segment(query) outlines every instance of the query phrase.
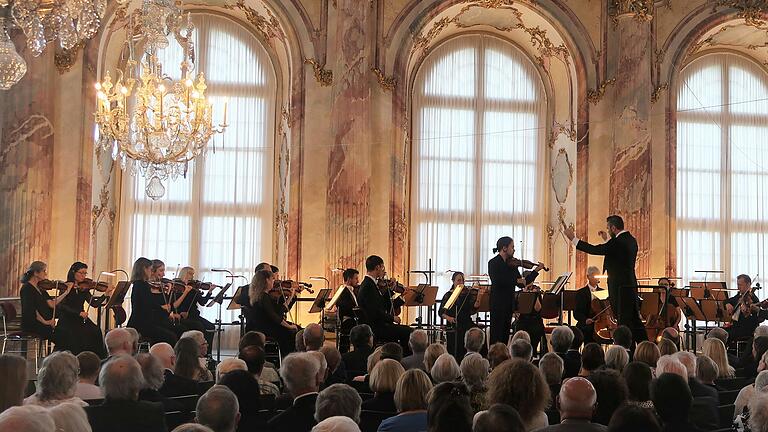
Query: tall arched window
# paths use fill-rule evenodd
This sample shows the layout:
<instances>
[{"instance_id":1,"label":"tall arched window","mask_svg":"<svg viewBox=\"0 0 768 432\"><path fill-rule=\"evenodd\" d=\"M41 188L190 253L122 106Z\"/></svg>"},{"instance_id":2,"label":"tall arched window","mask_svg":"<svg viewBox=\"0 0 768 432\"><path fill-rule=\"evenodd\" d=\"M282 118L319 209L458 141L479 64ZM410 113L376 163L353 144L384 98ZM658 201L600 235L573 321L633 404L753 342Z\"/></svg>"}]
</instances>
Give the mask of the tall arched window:
<instances>
[{"instance_id":1,"label":"tall arched window","mask_svg":"<svg viewBox=\"0 0 768 432\"><path fill-rule=\"evenodd\" d=\"M532 62L514 45L489 35L471 35L458 37L445 42L428 55L416 76L413 97L413 171L411 212L412 226L410 262L412 268L424 268L430 258L438 274L437 283L444 289L450 285L450 274L442 273L448 270L485 273L497 238L507 234L515 240L519 256L534 258L541 250L540 243L546 218L543 212L545 152L545 92L538 72Z\"/></svg>"},{"instance_id":2,"label":"tall arched window","mask_svg":"<svg viewBox=\"0 0 768 432\"><path fill-rule=\"evenodd\" d=\"M228 127L225 133L216 137L205 155L191 163L186 178L166 181L167 195L157 202L144 196L145 179L139 175L135 177L125 174L121 219L121 261L128 266L139 256L164 259L170 276L181 266L190 265L196 269L196 277L224 283L223 274L209 272L213 268L226 268L240 274L250 274L257 263L269 259L272 253L273 169L274 106L276 95L276 76L269 55L254 34L233 20L217 15L205 13L193 13L197 72L204 72L208 87L208 93L221 122L224 101L228 102ZM182 51L172 40L169 48L160 53L165 72L178 79Z\"/></svg>"},{"instance_id":3,"label":"tall arched window","mask_svg":"<svg viewBox=\"0 0 768 432\"><path fill-rule=\"evenodd\" d=\"M733 283L739 273L768 276L768 188L768 75L762 67L742 56L729 53L704 55L687 65L682 72L678 91L677 136L677 174L676 199L677 231L677 272L687 279L703 280L704 274L694 274L695 270L723 270L724 275L708 275L709 280L724 280Z\"/></svg>"}]
</instances>

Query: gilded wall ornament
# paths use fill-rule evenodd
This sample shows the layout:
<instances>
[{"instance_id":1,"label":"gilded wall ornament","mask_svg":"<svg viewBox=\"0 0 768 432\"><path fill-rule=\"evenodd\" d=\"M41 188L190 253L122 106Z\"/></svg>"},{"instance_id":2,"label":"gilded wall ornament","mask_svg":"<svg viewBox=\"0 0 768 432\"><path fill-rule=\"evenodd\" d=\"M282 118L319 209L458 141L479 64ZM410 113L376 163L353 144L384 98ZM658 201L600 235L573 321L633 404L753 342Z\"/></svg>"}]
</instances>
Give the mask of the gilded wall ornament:
<instances>
[{"instance_id":1,"label":"gilded wall ornament","mask_svg":"<svg viewBox=\"0 0 768 432\"><path fill-rule=\"evenodd\" d=\"M267 16L266 17L253 8L245 4L245 0L237 0L236 4L225 4L224 8L232 10L238 9L245 13L246 18L255 28L265 40L270 41L276 39L282 42L286 42L286 38L279 21L269 8L265 8Z\"/></svg>"},{"instance_id":2,"label":"gilded wall ornament","mask_svg":"<svg viewBox=\"0 0 768 432\"><path fill-rule=\"evenodd\" d=\"M712 11L715 12L720 7L729 7L737 10L737 17L743 18L748 26L765 29L766 22L768 19L768 3L764 0L714 0L714 3Z\"/></svg>"},{"instance_id":3,"label":"gilded wall ornament","mask_svg":"<svg viewBox=\"0 0 768 432\"><path fill-rule=\"evenodd\" d=\"M665 83L658 85L653 91L651 95L651 103L653 104L657 102L660 97L662 92L666 91L668 88L668 83Z\"/></svg>"},{"instance_id":4,"label":"gilded wall ornament","mask_svg":"<svg viewBox=\"0 0 768 432\"><path fill-rule=\"evenodd\" d=\"M84 42L81 41L71 49L57 49L55 53L54 60L55 65L59 73L62 74L69 71L76 62L78 58L80 50L84 47Z\"/></svg>"},{"instance_id":5,"label":"gilded wall ornament","mask_svg":"<svg viewBox=\"0 0 768 432\"><path fill-rule=\"evenodd\" d=\"M590 103L595 104L600 102L604 96L608 86L615 84L617 78L612 78L601 83L596 89L588 90L587 95L587 99Z\"/></svg>"},{"instance_id":6,"label":"gilded wall ornament","mask_svg":"<svg viewBox=\"0 0 768 432\"><path fill-rule=\"evenodd\" d=\"M333 72L330 70L324 68L316 59L312 58L308 58L304 60L305 65L306 64L312 65L314 72L314 76L318 83L322 86L330 86L333 82Z\"/></svg>"},{"instance_id":7,"label":"gilded wall ornament","mask_svg":"<svg viewBox=\"0 0 768 432\"><path fill-rule=\"evenodd\" d=\"M379 84L385 91L393 91L397 84L397 78L393 76L387 77L379 68L375 67L370 70L375 74Z\"/></svg>"},{"instance_id":8,"label":"gilded wall ornament","mask_svg":"<svg viewBox=\"0 0 768 432\"><path fill-rule=\"evenodd\" d=\"M650 21L653 19L654 5L654 0L611 0L609 6L609 14L612 18L615 24L617 21L619 16L626 15L630 15L635 19L642 22Z\"/></svg>"}]
</instances>

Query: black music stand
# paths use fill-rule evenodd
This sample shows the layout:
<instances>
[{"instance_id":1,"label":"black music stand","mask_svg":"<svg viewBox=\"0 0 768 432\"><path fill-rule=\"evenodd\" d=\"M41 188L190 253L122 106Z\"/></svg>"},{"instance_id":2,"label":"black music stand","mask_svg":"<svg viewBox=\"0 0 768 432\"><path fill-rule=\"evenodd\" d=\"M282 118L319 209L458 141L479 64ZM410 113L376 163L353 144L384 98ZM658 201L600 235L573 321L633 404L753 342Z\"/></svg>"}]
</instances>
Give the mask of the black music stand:
<instances>
[{"instance_id":1,"label":"black music stand","mask_svg":"<svg viewBox=\"0 0 768 432\"><path fill-rule=\"evenodd\" d=\"M235 292L228 306L227 305L227 310L234 310L239 309L243 307L238 301L242 293L243 286L240 286ZM222 290L215 298L211 300L211 303L216 302L222 304L224 296L225 290ZM244 305L247 306L251 305Z\"/></svg>"},{"instance_id":2,"label":"black music stand","mask_svg":"<svg viewBox=\"0 0 768 432\"><path fill-rule=\"evenodd\" d=\"M119 281L115 287L105 307L105 310L109 310L114 306L122 305L124 301L128 291L132 285L132 281ZM105 335L109 328L110 322L109 314L105 312Z\"/></svg>"},{"instance_id":3,"label":"black music stand","mask_svg":"<svg viewBox=\"0 0 768 432\"><path fill-rule=\"evenodd\" d=\"M317 313L319 312L324 313L325 307L327 302L329 301L331 290L330 288L325 288L318 290L316 297L313 301L312 305L308 312L309 313Z\"/></svg>"},{"instance_id":4,"label":"black music stand","mask_svg":"<svg viewBox=\"0 0 768 432\"><path fill-rule=\"evenodd\" d=\"M422 328L422 307L429 307L435 305L438 287L427 284L420 284L415 287L408 287L403 294L404 306L409 307L418 307L419 313L417 319L416 317L417 328Z\"/></svg>"},{"instance_id":5,"label":"black music stand","mask_svg":"<svg viewBox=\"0 0 768 432\"><path fill-rule=\"evenodd\" d=\"M515 312L516 312L522 315L529 314L533 313L535 308L535 303L539 296L539 292L532 292L522 291L517 293L517 298Z\"/></svg>"}]
</instances>

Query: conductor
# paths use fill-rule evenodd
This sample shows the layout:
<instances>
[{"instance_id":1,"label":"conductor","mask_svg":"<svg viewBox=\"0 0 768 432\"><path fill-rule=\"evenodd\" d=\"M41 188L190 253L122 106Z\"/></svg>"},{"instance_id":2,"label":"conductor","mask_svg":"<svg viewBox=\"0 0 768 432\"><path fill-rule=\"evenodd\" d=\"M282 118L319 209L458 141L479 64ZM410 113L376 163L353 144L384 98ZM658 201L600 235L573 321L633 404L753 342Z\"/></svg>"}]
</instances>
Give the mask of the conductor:
<instances>
[{"instance_id":1,"label":"conductor","mask_svg":"<svg viewBox=\"0 0 768 432\"><path fill-rule=\"evenodd\" d=\"M607 282L611 307L618 320L618 325L626 325L631 329L636 343L647 340L647 336L639 314L637 297L637 281L635 269L638 247L636 239L624 228L624 221L620 216L612 215L607 218L607 230L610 235L610 240L605 231L598 231L605 243L598 245L592 245L575 237L574 229L563 226L563 231L566 237L575 245L576 249L591 255L604 255L604 271L607 271Z\"/></svg>"}]
</instances>

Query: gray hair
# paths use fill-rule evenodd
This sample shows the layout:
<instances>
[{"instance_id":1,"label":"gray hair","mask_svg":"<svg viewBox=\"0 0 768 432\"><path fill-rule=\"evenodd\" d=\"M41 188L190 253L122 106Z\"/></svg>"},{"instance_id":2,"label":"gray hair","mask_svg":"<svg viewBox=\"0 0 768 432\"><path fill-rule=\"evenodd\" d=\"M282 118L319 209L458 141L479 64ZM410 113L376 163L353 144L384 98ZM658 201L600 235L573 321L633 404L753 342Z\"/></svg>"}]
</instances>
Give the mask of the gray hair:
<instances>
[{"instance_id":1,"label":"gray hair","mask_svg":"<svg viewBox=\"0 0 768 432\"><path fill-rule=\"evenodd\" d=\"M682 377L687 383L688 379L688 371L686 367L676 358L672 355L664 355L658 360L656 370L656 375L657 377L664 373L671 373L676 374Z\"/></svg>"},{"instance_id":2,"label":"gray hair","mask_svg":"<svg viewBox=\"0 0 768 432\"><path fill-rule=\"evenodd\" d=\"M573 341L574 337L573 331L567 326L556 326L553 330L551 334L551 342L554 352L565 352L570 349L571 345Z\"/></svg>"},{"instance_id":3,"label":"gray hair","mask_svg":"<svg viewBox=\"0 0 768 432\"><path fill-rule=\"evenodd\" d=\"M519 338L511 343L509 347L510 356L513 358L517 358L522 359L526 361L530 361L532 357L532 346L529 342L522 338Z\"/></svg>"},{"instance_id":4,"label":"gray hair","mask_svg":"<svg viewBox=\"0 0 768 432\"><path fill-rule=\"evenodd\" d=\"M467 351L479 352L482 347L485 341L485 333L480 329L476 327L473 327L466 331L464 339L464 344Z\"/></svg>"},{"instance_id":5,"label":"gray hair","mask_svg":"<svg viewBox=\"0 0 768 432\"><path fill-rule=\"evenodd\" d=\"M589 276L601 273L599 268L596 266L589 266L586 271L586 274Z\"/></svg>"},{"instance_id":6,"label":"gray hair","mask_svg":"<svg viewBox=\"0 0 768 432\"><path fill-rule=\"evenodd\" d=\"M174 428L171 432L214 432L213 430L206 426L194 423L185 423Z\"/></svg>"},{"instance_id":7,"label":"gray hair","mask_svg":"<svg viewBox=\"0 0 768 432\"><path fill-rule=\"evenodd\" d=\"M164 369L158 358L148 353L140 353L135 358L140 364L144 381L144 388L154 390L158 390L162 387L165 378L164 373Z\"/></svg>"},{"instance_id":8,"label":"gray hair","mask_svg":"<svg viewBox=\"0 0 768 432\"><path fill-rule=\"evenodd\" d=\"M356 390L347 384L333 384L320 392L316 400L315 411L314 417L317 422L321 422L327 418L335 416L342 416L351 418L355 423L359 423L360 419L362 399Z\"/></svg>"},{"instance_id":9,"label":"gray hair","mask_svg":"<svg viewBox=\"0 0 768 432\"><path fill-rule=\"evenodd\" d=\"M755 338L763 336L768 336L768 325L759 325L755 330L753 336Z\"/></svg>"},{"instance_id":10,"label":"gray hair","mask_svg":"<svg viewBox=\"0 0 768 432\"><path fill-rule=\"evenodd\" d=\"M55 424L57 432L91 432L92 430L86 413L83 407L74 403L61 403L49 409L49 413Z\"/></svg>"},{"instance_id":11,"label":"gray hair","mask_svg":"<svg viewBox=\"0 0 768 432\"><path fill-rule=\"evenodd\" d=\"M42 366L38 374L38 387L37 396L42 401L65 399L73 397L75 393L76 387L79 377L79 364L76 357L68 351L63 352L55 352L44 359Z\"/></svg>"},{"instance_id":12,"label":"gray hair","mask_svg":"<svg viewBox=\"0 0 768 432\"><path fill-rule=\"evenodd\" d=\"M767 391L766 386L768 386L768 371L764 370L759 373L755 380L755 389L758 391Z\"/></svg>"},{"instance_id":13,"label":"gray hair","mask_svg":"<svg viewBox=\"0 0 768 432\"><path fill-rule=\"evenodd\" d=\"M410 335L409 340L409 345L414 353L424 353L428 345L428 341L427 334L424 330L414 330Z\"/></svg>"},{"instance_id":14,"label":"gray hair","mask_svg":"<svg viewBox=\"0 0 768 432\"><path fill-rule=\"evenodd\" d=\"M705 383L711 383L718 378L719 374L719 366L712 359L705 355L697 356L696 362L697 378Z\"/></svg>"},{"instance_id":15,"label":"gray hair","mask_svg":"<svg viewBox=\"0 0 768 432\"><path fill-rule=\"evenodd\" d=\"M132 355L137 353L138 352L138 348L140 336L139 332L134 328L130 327L125 327L125 328L129 333L131 336L131 353Z\"/></svg>"},{"instance_id":16,"label":"gray hair","mask_svg":"<svg viewBox=\"0 0 768 432\"><path fill-rule=\"evenodd\" d=\"M122 354L111 358L102 368L99 377L99 382L104 392L105 398L116 400L136 400L139 392L144 387L144 381L140 365L131 355Z\"/></svg>"},{"instance_id":17,"label":"gray hair","mask_svg":"<svg viewBox=\"0 0 768 432\"><path fill-rule=\"evenodd\" d=\"M457 380L461 374L460 368L452 354L444 353L438 357L431 369L430 373L433 379L437 383L448 382Z\"/></svg>"},{"instance_id":18,"label":"gray hair","mask_svg":"<svg viewBox=\"0 0 768 432\"><path fill-rule=\"evenodd\" d=\"M616 345L612 345L607 351L605 355L605 363L606 367L622 372L623 370L629 362L629 355L626 349L622 346Z\"/></svg>"},{"instance_id":19,"label":"gray hair","mask_svg":"<svg viewBox=\"0 0 768 432\"><path fill-rule=\"evenodd\" d=\"M26 432L54 432L56 429L56 425L48 410L40 406L34 405L25 405L21 406L14 406L0 413L0 430L14 430Z\"/></svg>"},{"instance_id":20,"label":"gray hair","mask_svg":"<svg viewBox=\"0 0 768 432\"><path fill-rule=\"evenodd\" d=\"M196 406L196 419L198 423L205 425L217 432L235 432L237 425L240 406L238 400L234 393L228 387L221 385L214 385L204 394L199 399Z\"/></svg>"},{"instance_id":21,"label":"gray hair","mask_svg":"<svg viewBox=\"0 0 768 432\"><path fill-rule=\"evenodd\" d=\"M280 371L280 375L289 391L293 394L300 391L317 391L317 375L320 369L320 363L311 355L307 353L291 353L283 359Z\"/></svg>"},{"instance_id":22,"label":"gray hair","mask_svg":"<svg viewBox=\"0 0 768 432\"><path fill-rule=\"evenodd\" d=\"M488 360L484 358L478 353L471 353L463 358L460 365L460 369L463 380L468 387L473 388L480 388L484 386L489 373L490 366Z\"/></svg>"},{"instance_id":23,"label":"gray hair","mask_svg":"<svg viewBox=\"0 0 768 432\"><path fill-rule=\"evenodd\" d=\"M695 377L697 374L696 366L697 364L696 359L696 355L688 351L679 351L673 355L673 356L685 366L689 377Z\"/></svg>"},{"instance_id":24,"label":"gray hair","mask_svg":"<svg viewBox=\"0 0 768 432\"><path fill-rule=\"evenodd\" d=\"M762 392L758 392L753 397L749 403L749 411L750 413L749 424L751 432L768 432L768 393Z\"/></svg>"},{"instance_id":25,"label":"gray hair","mask_svg":"<svg viewBox=\"0 0 768 432\"><path fill-rule=\"evenodd\" d=\"M244 360L237 358L224 358L216 367L216 375L215 377L217 383L220 379L224 374L237 370L248 370L247 365Z\"/></svg>"},{"instance_id":26,"label":"gray hair","mask_svg":"<svg viewBox=\"0 0 768 432\"><path fill-rule=\"evenodd\" d=\"M540 360L538 366L548 385L559 384L562 382L562 377L564 369L564 362L560 356L553 352L545 353Z\"/></svg>"},{"instance_id":27,"label":"gray hair","mask_svg":"<svg viewBox=\"0 0 768 432\"><path fill-rule=\"evenodd\" d=\"M129 331L125 328L114 328L108 332L105 336L105 344L110 355L117 353L115 351L123 347L124 344L132 345L133 341L133 337Z\"/></svg>"},{"instance_id":28,"label":"gray hair","mask_svg":"<svg viewBox=\"0 0 768 432\"><path fill-rule=\"evenodd\" d=\"M181 339L187 338L195 340L199 345L205 344L207 342L202 332L198 330L189 330L184 332L183 332L180 338Z\"/></svg>"},{"instance_id":29,"label":"gray hair","mask_svg":"<svg viewBox=\"0 0 768 432\"><path fill-rule=\"evenodd\" d=\"M707 333L706 339L714 338L718 339L722 341L724 345L727 344L728 338L728 334L726 330L720 327L716 327L712 329L711 329L708 334Z\"/></svg>"}]
</instances>

